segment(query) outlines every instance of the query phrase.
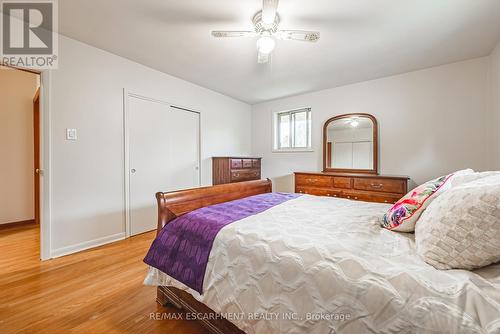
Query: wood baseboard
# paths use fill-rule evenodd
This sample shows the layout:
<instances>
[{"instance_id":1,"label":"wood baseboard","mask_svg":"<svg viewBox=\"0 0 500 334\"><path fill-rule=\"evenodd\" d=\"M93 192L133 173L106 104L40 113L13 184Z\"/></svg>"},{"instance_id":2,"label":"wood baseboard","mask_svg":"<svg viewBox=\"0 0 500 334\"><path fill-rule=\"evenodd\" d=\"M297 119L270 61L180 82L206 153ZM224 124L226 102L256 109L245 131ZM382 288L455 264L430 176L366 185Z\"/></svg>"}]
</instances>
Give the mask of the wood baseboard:
<instances>
[{"instance_id":1,"label":"wood baseboard","mask_svg":"<svg viewBox=\"0 0 500 334\"><path fill-rule=\"evenodd\" d=\"M12 228L16 227L20 227L26 225L36 224L35 218L30 220L29 220L14 222L4 223L0 224L0 229Z\"/></svg>"}]
</instances>

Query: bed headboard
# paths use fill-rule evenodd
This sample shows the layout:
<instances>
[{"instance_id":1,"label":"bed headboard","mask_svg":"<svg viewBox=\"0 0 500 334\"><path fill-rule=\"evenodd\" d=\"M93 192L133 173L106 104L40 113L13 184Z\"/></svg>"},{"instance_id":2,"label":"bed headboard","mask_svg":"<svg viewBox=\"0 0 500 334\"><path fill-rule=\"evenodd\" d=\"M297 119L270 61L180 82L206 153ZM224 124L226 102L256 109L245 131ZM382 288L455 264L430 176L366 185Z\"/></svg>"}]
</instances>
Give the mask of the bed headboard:
<instances>
[{"instance_id":1,"label":"bed headboard","mask_svg":"<svg viewBox=\"0 0 500 334\"><path fill-rule=\"evenodd\" d=\"M198 188L169 192L158 192L156 195L158 206L158 226L157 233L167 224L174 219L184 214L203 207L243 198L259 194L272 192L272 183L270 179L264 180L251 181L227 184Z\"/></svg>"}]
</instances>

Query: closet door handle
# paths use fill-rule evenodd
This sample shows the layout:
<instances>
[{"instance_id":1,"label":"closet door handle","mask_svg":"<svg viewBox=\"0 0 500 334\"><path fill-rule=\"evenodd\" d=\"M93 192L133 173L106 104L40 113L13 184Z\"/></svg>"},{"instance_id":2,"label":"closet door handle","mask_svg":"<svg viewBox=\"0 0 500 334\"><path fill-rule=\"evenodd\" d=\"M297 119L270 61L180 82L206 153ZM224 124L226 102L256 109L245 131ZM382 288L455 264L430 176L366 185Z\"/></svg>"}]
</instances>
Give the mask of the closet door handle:
<instances>
[{"instance_id":1,"label":"closet door handle","mask_svg":"<svg viewBox=\"0 0 500 334\"><path fill-rule=\"evenodd\" d=\"M136 173L136 169L132 168L131 171L132 174Z\"/></svg>"}]
</instances>

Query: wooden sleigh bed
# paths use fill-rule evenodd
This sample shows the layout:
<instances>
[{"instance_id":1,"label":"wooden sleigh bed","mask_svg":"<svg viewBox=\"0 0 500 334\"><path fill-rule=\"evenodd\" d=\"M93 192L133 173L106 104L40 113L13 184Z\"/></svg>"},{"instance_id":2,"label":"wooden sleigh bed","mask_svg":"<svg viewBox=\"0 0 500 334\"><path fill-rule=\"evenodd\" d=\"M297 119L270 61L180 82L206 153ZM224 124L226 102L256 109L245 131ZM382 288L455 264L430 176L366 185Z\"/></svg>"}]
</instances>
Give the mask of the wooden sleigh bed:
<instances>
[{"instance_id":1,"label":"wooden sleigh bed","mask_svg":"<svg viewBox=\"0 0 500 334\"><path fill-rule=\"evenodd\" d=\"M157 233L167 224L171 221L180 216L200 208L265 193L272 192L272 183L270 179L263 180L243 182L170 192L158 192L156 195L158 206L158 224ZM229 321L223 318L207 306L198 301L187 292L171 286L159 286L157 289L157 302L164 306L170 304L191 313L203 314L204 316L199 320L203 326L213 333L222 334L245 333Z\"/></svg>"},{"instance_id":2,"label":"wooden sleigh bed","mask_svg":"<svg viewBox=\"0 0 500 334\"><path fill-rule=\"evenodd\" d=\"M216 260L208 263L206 275L206 290L199 296L192 291L198 291L153 266L148 274L149 284L158 286L157 300L161 305L171 304L189 313L212 333L257 333L305 332L314 333L338 332L347 333L374 332L395 332L422 333L431 332L482 333L498 333L500 321L498 310L498 279L500 275L500 266L494 265L474 271L457 270L449 271L438 270L424 262L418 255L412 234L387 231L380 226L380 218L391 205L357 201L321 196L299 195L294 199L242 219L218 232L215 246L210 251ZM261 180L157 194L159 214L158 231L176 218L200 208L262 194L263 198L272 194L271 180ZM261 312L281 312L281 319L223 318L235 312L250 314ZM307 318L307 314L349 315L349 318ZM273 309L273 300L279 300L279 310ZM298 314L298 318L286 318L289 313Z\"/></svg>"}]
</instances>

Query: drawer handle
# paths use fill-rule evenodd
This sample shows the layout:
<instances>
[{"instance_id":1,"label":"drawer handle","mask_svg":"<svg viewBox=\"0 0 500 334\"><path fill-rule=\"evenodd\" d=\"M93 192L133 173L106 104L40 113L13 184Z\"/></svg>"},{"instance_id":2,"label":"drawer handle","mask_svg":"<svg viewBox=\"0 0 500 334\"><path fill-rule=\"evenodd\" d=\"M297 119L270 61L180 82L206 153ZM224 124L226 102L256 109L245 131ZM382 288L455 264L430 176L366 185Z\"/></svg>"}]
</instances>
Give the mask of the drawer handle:
<instances>
[{"instance_id":1,"label":"drawer handle","mask_svg":"<svg viewBox=\"0 0 500 334\"><path fill-rule=\"evenodd\" d=\"M372 182L371 187L377 189L381 189L383 186L383 184L373 184Z\"/></svg>"},{"instance_id":2,"label":"drawer handle","mask_svg":"<svg viewBox=\"0 0 500 334\"><path fill-rule=\"evenodd\" d=\"M332 196L337 197L337 195L335 194Z\"/></svg>"},{"instance_id":3,"label":"drawer handle","mask_svg":"<svg viewBox=\"0 0 500 334\"><path fill-rule=\"evenodd\" d=\"M348 196L346 197L349 199L352 197Z\"/></svg>"},{"instance_id":4,"label":"drawer handle","mask_svg":"<svg viewBox=\"0 0 500 334\"><path fill-rule=\"evenodd\" d=\"M234 173L235 177L239 177L239 173L235 173L235 175Z\"/></svg>"},{"instance_id":5,"label":"drawer handle","mask_svg":"<svg viewBox=\"0 0 500 334\"><path fill-rule=\"evenodd\" d=\"M359 199L357 198L359 197L354 197L355 200Z\"/></svg>"},{"instance_id":6,"label":"drawer handle","mask_svg":"<svg viewBox=\"0 0 500 334\"><path fill-rule=\"evenodd\" d=\"M310 178L306 180L309 182L316 182L319 180L315 178Z\"/></svg>"}]
</instances>

